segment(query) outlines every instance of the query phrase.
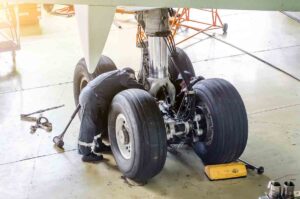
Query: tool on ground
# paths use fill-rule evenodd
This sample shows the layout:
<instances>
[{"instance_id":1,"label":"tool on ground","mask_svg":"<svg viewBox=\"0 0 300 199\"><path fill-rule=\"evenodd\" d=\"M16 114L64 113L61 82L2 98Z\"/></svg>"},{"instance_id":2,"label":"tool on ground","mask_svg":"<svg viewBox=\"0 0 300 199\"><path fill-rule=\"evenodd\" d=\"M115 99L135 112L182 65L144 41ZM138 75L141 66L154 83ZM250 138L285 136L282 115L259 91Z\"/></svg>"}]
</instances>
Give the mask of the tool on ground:
<instances>
[{"instance_id":1,"label":"tool on ground","mask_svg":"<svg viewBox=\"0 0 300 199\"><path fill-rule=\"evenodd\" d=\"M57 106L45 109L40 110L27 114L21 114L21 116L20 114L21 120L26 120L29 118L27 117L35 114L44 113L44 112L56 109L63 107L65 106L63 105L59 105L61 106Z\"/></svg>"},{"instance_id":2,"label":"tool on ground","mask_svg":"<svg viewBox=\"0 0 300 199\"><path fill-rule=\"evenodd\" d=\"M37 122L38 117L37 119L37 117L33 117L27 116L29 117L21 117L22 122L23 121L32 122Z\"/></svg>"},{"instance_id":3,"label":"tool on ground","mask_svg":"<svg viewBox=\"0 0 300 199\"><path fill-rule=\"evenodd\" d=\"M49 122L48 118L41 116L37 118L35 118L36 120L36 124L31 126L31 133L35 133L36 132L38 128L44 129L45 131L50 132L52 131L52 123ZM30 117L33 119L34 119L34 117Z\"/></svg>"},{"instance_id":4,"label":"tool on ground","mask_svg":"<svg viewBox=\"0 0 300 199\"><path fill-rule=\"evenodd\" d=\"M247 175L247 170L245 164L240 162L235 162L226 164L210 165L206 165L205 168L205 173L210 180L221 180L235 178L246 177Z\"/></svg>"},{"instance_id":5,"label":"tool on ground","mask_svg":"<svg viewBox=\"0 0 300 199\"><path fill-rule=\"evenodd\" d=\"M36 122L34 126L33 124L30 128L30 132L32 133L34 133L36 132L38 128L44 129L45 131L50 132L52 131L52 123L49 122L48 118L44 117L41 113L45 113L44 112L60 108L64 106L65 105L59 105L61 106L57 106L45 109L39 110L31 113L25 114L20 114L21 120L31 122ZM38 117L32 117L30 116L35 114L40 114L40 116Z\"/></svg>"},{"instance_id":6,"label":"tool on ground","mask_svg":"<svg viewBox=\"0 0 300 199\"><path fill-rule=\"evenodd\" d=\"M82 107L79 105L78 104L70 119L67 125L63 131L60 135L54 137L53 140L53 141L55 145L56 146L62 149L63 149L64 142L63 139L64 136L71 123L80 109Z\"/></svg>"},{"instance_id":7,"label":"tool on ground","mask_svg":"<svg viewBox=\"0 0 300 199\"><path fill-rule=\"evenodd\" d=\"M292 181L286 181L282 187L280 183L281 182L274 181L270 181L268 184L268 193L265 194L267 195L261 196L260 195L259 199L300 199L300 191L294 191L295 185Z\"/></svg>"},{"instance_id":8,"label":"tool on ground","mask_svg":"<svg viewBox=\"0 0 300 199\"><path fill-rule=\"evenodd\" d=\"M269 197L267 198L274 199L281 198L281 184L278 182L274 181L270 181L268 185L268 187L269 191L267 195Z\"/></svg>"},{"instance_id":9,"label":"tool on ground","mask_svg":"<svg viewBox=\"0 0 300 199\"><path fill-rule=\"evenodd\" d=\"M237 160L245 164L247 169L250 169L256 171L256 173L260 175L264 173L264 167L261 166L257 167L253 165L252 165L249 163L243 160L239 159Z\"/></svg>"},{"instance_id":10,"label":"tool on ground","mask_svg":"<svg viewBox=\"0 0 300 199\"><path fill-rule=\"evenodd\" d=\"M294 192L295 184L291 181L288 182L287 180L286 182L284 182L282 193L282 196L283 198L292 199L294 198Z\"/></svg>"}]
</instances>

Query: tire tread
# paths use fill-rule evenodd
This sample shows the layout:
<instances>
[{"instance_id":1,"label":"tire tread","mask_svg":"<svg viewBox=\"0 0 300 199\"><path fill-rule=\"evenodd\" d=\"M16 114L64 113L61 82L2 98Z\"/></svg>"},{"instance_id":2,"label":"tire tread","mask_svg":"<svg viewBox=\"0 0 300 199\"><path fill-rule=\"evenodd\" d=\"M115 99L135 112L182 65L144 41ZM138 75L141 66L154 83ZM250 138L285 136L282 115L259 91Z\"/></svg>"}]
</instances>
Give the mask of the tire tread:
<instances>
[{"instance_id":1,"label":"tire tread","mask_svg":"<svg viewBox=\"0 0 300 199\"><path fill-rule=\"evenodd\" d=\"M230 83L222 79L214 78L212 79L208 79L197 83L194 88L198 95L209 107L213 119L214 127L214 136L211 145L206 146L206 153L200 151L194 148L197 154L202 159L204 163L209 164L226 163L234 161L240 157L246 146L248 135L248 126L246 110L241 97L238 92Z\"/></svg>"}]
</instances>

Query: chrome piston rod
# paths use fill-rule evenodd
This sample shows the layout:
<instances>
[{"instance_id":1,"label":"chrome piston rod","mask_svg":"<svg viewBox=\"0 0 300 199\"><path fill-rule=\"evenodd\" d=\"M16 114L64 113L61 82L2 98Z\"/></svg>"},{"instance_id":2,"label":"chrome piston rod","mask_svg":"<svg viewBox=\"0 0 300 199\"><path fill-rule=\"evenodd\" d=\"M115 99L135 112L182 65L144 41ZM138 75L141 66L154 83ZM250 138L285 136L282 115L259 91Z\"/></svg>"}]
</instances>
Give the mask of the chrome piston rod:
<instances>
[{"instance_id":1,"label":"chrome piston rod","mask_svg":"<svg viewBox=\"0 0 300 199\"><path fill-rule=\"evenodd\" d=\"M150 64L149 77L153 79L163 79L168 77L168 48L165 42L164 37L155 37L149 36L148 39L148 44Z\"/></svg>"},{"instance_id":2,"label":"chrome piston rod","mask_svg":"<svg viewBox=\"0 0 300 199\"><path fill-rule=\"evenodd\" d=\"M160 8L158 9L152 9L148 10L138 13L137 18L138 22L143 28L147 36L148 43L149 65L149 73L148 80L151 85L149 91L155 98L161 87L166 87L169 96L171 100L172 106L175 102L175 98L176 92L175 88L173 84L169 79L168 62L169 55L169 51L168 46L165 40L170 33L169 18L168 8Z\"/></svg>"}]
</instances>

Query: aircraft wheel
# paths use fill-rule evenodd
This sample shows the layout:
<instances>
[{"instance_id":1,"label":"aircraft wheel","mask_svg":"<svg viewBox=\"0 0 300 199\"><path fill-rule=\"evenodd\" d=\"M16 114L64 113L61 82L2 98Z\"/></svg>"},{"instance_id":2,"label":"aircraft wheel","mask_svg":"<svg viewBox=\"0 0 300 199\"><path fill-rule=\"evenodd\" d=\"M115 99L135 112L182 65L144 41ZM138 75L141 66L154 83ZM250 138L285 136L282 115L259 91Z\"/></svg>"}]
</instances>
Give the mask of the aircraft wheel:
<instances>
[{"instance_id":1,"label":"aircraft wheel","mask_svg":"<svg viewBox=\"0 0 300 199\"><path fill-rule=\"evenodd\" d=\"M108 132L112 151L117 164L121 172L127 177L138 182L144 182L156 175L161 171L165 163L167 151L166 142L166 133L163 119L155 100L148 92L138 89L128 89L117 94L112 101L108 118Z\"/></svg>"},{"instance_id":2,"label":"aircraft wheel","mask_svg":"<svg viewBox=\"0 0 300 199\"><path fill-rule=\"evenodd\" d=\"M241 97L232 84L225 80L216 78L214 79L208 79L198 82L193 88L196 93L196 108L201 111L203 116L202 127L204 132L199 141L193 144L194 151L202 160L206 164L216 164L232 162L237 160L243 152L247 144L248 132L248 124L246 110Z\"/></svg>"},{"instance_id":3,"label":"aircraft wheel","mask_svg":"<svg viewBox=\"0 0 300 199\"><path fill-rule=\"evenodd\" d=\"M179 70L176 68L175 64L171 61L171 57L169 57L169 69L170 79L174 84L178 76L178 75L184 71L187 71L191 73L193 77L195 76L195 72L191 61L186 53L181 49L177 47L176 50L178 54L177 55L173 57L174 61L179 69ZM175 85L176 89L179 85L176 85L175 83Z\"/></svg>"},{"instance_id":4,"label":"aircraft wheel","mask_svg":"<svg viewBox=\"0 0 300 199\"><path fill-rule=\"evenodd\" d=\"M84 58L81 59L78 63L75 68L73 79L73 91L75 103L76 107L77 106L79 102L79 96L82 90L88 83L90 81L95 78L99 75L106 72L112 71L117 69L116 65L113 62L109 57L102 55L96 67L95 71L91 74L88 71L86 63Z\"/></svg>"},{"instance_id":5,"label":"aircraft wheel","mask_svg":"<svg viewBox=\"0 0 300 199\"><path fill-rule=\"evenodd\" d=\"M93 79L95 78L101 74L103 74L103 73L115 70L117 70L117 68L115 64L109 57L102 55L97 65L95 70L92 74Z\"/></svg>"},{"instance_id":6,"label":"aircraft wheel","mask_svg":"<svg viewBox=\"0 0 300 199\"><path fill-rule=\"evenodd\" d=\"M84 58L82 58L78 63L75 68L73 79L73 91L75 103L76 107L79 103L79 96L82 90L88 83L88 82L92 80L92 76L88 71L86 63Z\"/></svg>"}]
</instances>

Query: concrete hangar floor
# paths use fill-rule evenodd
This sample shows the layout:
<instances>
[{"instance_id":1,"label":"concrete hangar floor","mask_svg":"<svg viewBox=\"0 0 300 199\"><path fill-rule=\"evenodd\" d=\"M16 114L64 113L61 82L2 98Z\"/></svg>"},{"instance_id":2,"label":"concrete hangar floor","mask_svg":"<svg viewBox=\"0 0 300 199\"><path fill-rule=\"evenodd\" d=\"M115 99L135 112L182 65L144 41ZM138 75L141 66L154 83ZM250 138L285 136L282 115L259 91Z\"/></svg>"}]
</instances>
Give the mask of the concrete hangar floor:
<instances>
[{"instance_id":1,"label":"concrete hangar floor","mask_svg":"<svg viewBox=\"0 0 300 199\"><path fill-rule=\"evenodd\" d=\"M242 158L257 165L262 165L266 168L263 176L250 171L247 178L213 182L209 181L203 171L203 164L191 149L181 149L181 154L177 156L168 153L165 167L159 175L149 181L146 186L130 186L124 182L112 156L105 155L106 161L99 164L83 164L76 150L79 125L78 117L73 122L65 139L65 153L60 153L53 148L52 137L61 132L74 109L72 82L74 67L82 55L75 18L58 17L44 13L41 22L42 35L21 37L22 50L17 52L17 74L9 75L11 67L10 54L0 54L0 129L1 134L0 145L0 188L1 198L215 198L250 198L257 198L265 192L268 181L274 179L281 181L292 180L296 183L296 190L300 188L300 85L298 81L258 60L226 44L202 34L180 45L190 57L197 75L202 75L206 77L221 77L231 82L239 91L246 106L249 122L249 135L248 144ZM229 24L228 34L224 37L221 30L215 30L216 37L243 49L299 78L300 78L300 24L294 20L279 12L267 12L220 10L222 19ZM136 23L131 15L117 15L116 19L123 29L119 29L113 24L104 52L120 67L130 66L137 70L140 62L140 51L135 46ZM57 106L64 103L66 107L45 113L54 126L52 134L40 130L34 134L29 133L30 123L21 121L18 115L47 107ZM177 38L184 37L184 30Z\"/></svg>"}]
</instances>

